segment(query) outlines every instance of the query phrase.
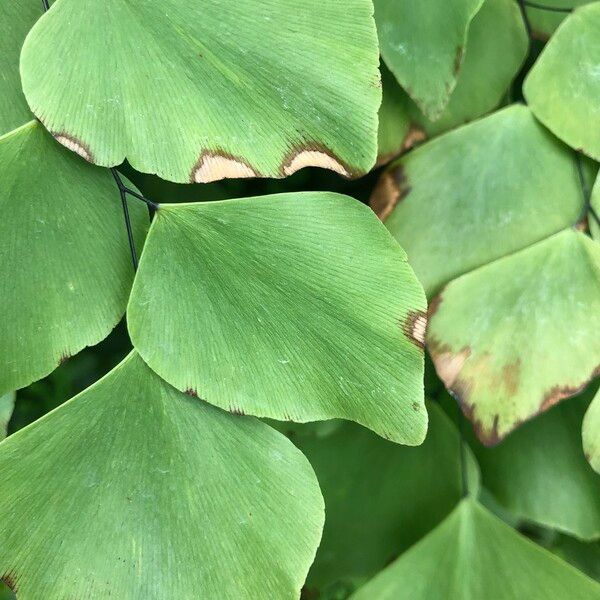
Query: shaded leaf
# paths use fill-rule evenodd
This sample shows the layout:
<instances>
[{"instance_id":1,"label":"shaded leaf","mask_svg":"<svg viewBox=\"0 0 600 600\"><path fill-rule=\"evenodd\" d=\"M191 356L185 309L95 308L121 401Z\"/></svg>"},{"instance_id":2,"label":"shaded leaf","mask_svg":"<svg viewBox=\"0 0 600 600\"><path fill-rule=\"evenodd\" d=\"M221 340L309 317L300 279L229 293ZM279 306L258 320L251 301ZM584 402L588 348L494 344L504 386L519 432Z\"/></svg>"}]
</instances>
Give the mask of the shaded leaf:
<instances>
[{"instance_id":1,"label":"shaded leaf","mask_svg":"<svg viewBox=\"0 0 600 600\"><path fill-rule=\"evenodd\" d=\"M560 535L551 549L557 555L597 581L600 581L600 542L583 542L565 535Z\"/></svg>"},{"instance_id":2,"label":"shaded leaf","mask_svg":"<svg viewBox=\"0 0 600 600\"><path fill-rule=\"evenodd\" d=\"M600 128L594 126L600 115L600 107L597 100L600 95L600 79L599 75L600 53L600 3L596 2L577 9L562 24L546 46L525 80L523 91L528 103L536 117L556 135L572 147L581 151L596 160L600 160Z\"/></svg>"},{"instance_id":3,"label":"shaded leaf","mask_svg":"<svg viewBox=\"0 0 600 600\"><path fill-rule=\"evenodd\" d=\"M452 281L432 303L427 339L428 346L439 376L455 396L474 425L480 439L487 444L496 443L517 426L561 400L578 392L598 373L600 362L600 338L597 334L600 323L600 245L582 233L568 229L515 254L498 260Z\"/></svg>"},{"instance_id":4,"label":"shaded leaf","mask_svg":"<svg viewBox=\"0 0 600 600\"><path fill-rule=\"evenodd\" d=\"M296 598L321 536L323 505L316 478L306 459L284 436L254 419L235 417L176 391L148 369L134 352L104 378L47 416L9 437L0 446L0 477L4 486L0 501L0 573L22 598L113 598L125 599L168 598Z\"/></svg>"},{"instance_id":5,"label":"shaded leaf","mask_svg":"<svg viewBox=\"0 0 600 600\"><path fill-rule=\"evenodd\" d=\"M600 585L515 531L473 500L467 499L462 502L442 524L352 596L352 600L412 600L440 598L448 600L467 600L492 597L496 600L548 600L590 600L600 598Z\"/></svg>"},{"instance_id":6,"label":"shaded leaf","mask_svg":"<svg viewBox=\"0 0 600 600\"><path fill-rule=\"evenodd\" d=\"M33 111L58 139L96 164L106 166L119 165L126 157L133 168L179 182L204 182L237 177L282 177L308 165L326 167L347 176L365 173L374 164L376 152L377 110L380 102L377 41L370 0L324 3L319 0L216 1L193 3L177 0L131 4L120 1L61 0L41 19L28 36L22 52L21 65L24 92Z\"/></svg>"},{"instance_id":7,"label":"shaded leaf","mask_svg":"<svg viewBox=\"0 0 600 600\"><path fill-rule=\"evenodd\" d=\"M585 415L582 426L583 448L586 457L594 470L600 474L600 390L593 399Z\"/></svg>"},{"instance_id":8,"label":"shaded leaf","mask_svg":"<svg viewBox=\"0 0 600 600\"><path fill-rule=\"evenodd\" d=\"M571 9L589 3L594 0L545 0L539 3L548 8L542 9L529 6L525 8L531 24L533 37L542 40L547 40L554 32L564 19L568 16L569 12L560 10L561 11L552 10L552 7L563 9Z\"/></svg>"},{"instance_id":9,"label":"shaded leaf","mask_svg":"<svg viewBox=\"0 0 600 600\"><path fill-rule=\"evenodd\" d=\"M15 405L15 392L8 392L0 397L0 441L6 437L8 425Z\"/></svg>"},{"instance_id":10,"label":"shaded leaf","mask_svg":"<svg viewBox=\"0 0 600 600\"><path fill-rule=\"evenodd\" d=\"M352 589L355 582L371 577L438 524L454 507L461 498L461 476L458 432L438 405L429 402L427 406L430 419L429 433L423 444L416 448L406 448L382 439L367 430L352 423L345 423L328 436L322 437L295 434L290 437L308 458L317 475L325 500L327 518L322 540L305 586L310 595L327 596L327 591L342 588ZM477 486L477 466L469 453L474 488Z\"/></svg>"},{"instance_id":11,"label":"shaded leaf","mask_svg":"<svg viewBox=\"0 0 600 600\"><path fill-rule=\"evenodd\" d=\"M590 397L588 393L563 402L508 436L501 444L494 448L485 448L474 442L473 448L481 465L483 483L495 496L502 506L521 518L589 540L600 537L600 479L587 464L581 446L581 422Z\"/></svg>"},{"instance_id":12,"label":"shaded leaf","mask_svg":"<svg viewBox=\"0 0 600 600\"><path fill-rule=\"evenodd\" d=\"M0 394L21 388L49 373L68 357L106 337L123 315L133 276L128 243L118 191L109 172L93 167L55 143L38 122L32 122L0 138L0 207L4 215L11 216L0 221L0 262L3 266L0 288L3 302L3 317L0 323ZM148 219L145 207L136 201L130 208L138 243L140 249Z\"/></svg>"},{"instance_id":13,"label":"shaded leaf","mask_svg":"<svg viewBox=\"0 0 600 600\"><path fill-rule=\"evenodd\" d=\"M425 144L393 164L383 174L371 200L371 206L380 214L390 214L385 225L407 251L411 264L429 296L455 277L547 237L576 222L584 205L574 155L536 122L527 108L521 105L513 105Z\"/></svg>"},{"instance_id":14,"label":"shaded leaf","mask_svg":"<svg viewBox=\"0 0 600 600\"><path fill-rule=\"evenodd\" d=\"M352 419L393 440L412 445L421 443L427 427L423 396L423 353L421 343L425 325L425 297L404 253L367 207L343 195L318 192L280 195L196 204L162 205L155 216L143 254L128 308L129 332L135 347L153 370L176 387L230 411L283 420L304 421L340 418Z\"/></svg>"},{"instance_id":15,"label":"shaded leaf","mask_svg":"<svg viewBox=\"0 0 600 600\"><path fill-rule=\"evenodd\" d=\"M0 89L0 136L28 122L32 117L28 106L23 95L19 73L19 57L22 45L28 32L42 13L42 2L37 0L3 0L0 4L0 22L3 26L0 38Z\"/></svg>"},{"instance_id":16,"label":"shaded leaf","mask_svg":"<svg viewBox=\"0 0 600 600\"><path fill-rule=\"evenodd\" d=\"M484 0L457 0L450 2L443 0L374 0L375 15L383 59L402 86L425 114L432 119L438 117L446 105L455 85L462 63L470 23L482 4Z\"/></svg>"}]
</instances>

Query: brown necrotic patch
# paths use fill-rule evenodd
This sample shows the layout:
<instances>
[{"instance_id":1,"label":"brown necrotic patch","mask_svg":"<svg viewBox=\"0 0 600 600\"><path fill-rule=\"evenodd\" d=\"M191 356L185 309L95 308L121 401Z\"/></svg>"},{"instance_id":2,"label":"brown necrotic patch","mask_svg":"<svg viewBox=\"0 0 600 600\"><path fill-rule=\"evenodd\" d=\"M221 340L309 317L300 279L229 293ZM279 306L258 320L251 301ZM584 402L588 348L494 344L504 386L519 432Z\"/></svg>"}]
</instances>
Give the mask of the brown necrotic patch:
<instances>
[{"instance_id":1,"label":"brown necrotic patch","mask_svg":"<svg viewBox=\"0 0 600 600\"><path fill-rule=\"evenodd\" d=\"M370 197L369 204L372 209L381 221L385 221L389 216L395 207L410 193L411 189L402 165L397 165L383 172Z\"/></svg>"},{"instance_id":2,"label":"brown necrotic patch","mask_svg":"<svg viewBox=\"0 0 600 600\"><path fill-rule=\"evenodd\" d=\"M462 63L464 55L464 46L460 45L456 49L453 66L453 72L456 77L460 70Z\"/></svg>"},{"instance_id":3,"label":"brown necrotic patch","mask_svg":"<svg viewBox=\"0 0 600 600\"><path fill-rule=\"evenodd\" d=\"M225 179L259 177L260 175L244 160L225 152L213 152L205 151L200 156L193 168L190 174L190 183L208 183Z\"/></svg>"},{"instance_id":4,"label":"brown necrotic patch","mask_svg":"<svg viewBox=\"0 0 600 600\"><path fill-rule=\"evenodd\" d=\"M311 144L292 151L284 158L281 169L282 176L288 176L305 167L317 167L331 170L343 176L348 178L353 176L351 169L336 158L333 153L323 146L315 144Z\"/></svg>"},{"instance_id":5,"label":"brown necrotic patch","mask_svg":"<svg viewBox=\"0 0 600 600\"><path fill-rule=\"evenodd\" d=\"M198 397L197 391L194 389L190 387L191 388L187 388L184 393L189 396L194 397Z\"/></svg>"},{"instance_id":6,"label":"brown necrotic patch","mask_svg":"<svg viewBox=\"0 0 600 600\"><path fill-rule=\"evenodd\" d=\"M70 150L78 154L87 161L92 163L94 162L94 158L89 146L74 136L71 135L64 132L56 132L51 135L61 144Z\"/></svg>"},{"instance_id":7,"label":"brown necrotic patch","mask_svg":"<svg viewBox=\"0 0 600 600\"><path fill-rule=\"evenodd\" d=\"M427 139L427 134L421 127L415 124L411 124L408 131L397 150L383 154L378 155L375 167L379 167L384 165L413 147L419 143Z\"/></svg>"},{"instance_id":8,"label":"brown necrotic patch","mask_svg":"<svg viewBox=\"0 0 600 600\"><path fill-rule=\"evenodd\" d=\"M424 349L425 343L425 336L427 325L427 314L423 311L409 311L402 324L402 328L403 332L409 341L421 349Z\"/></svg>"},{"instance_id":9,"label":"brown necrotic patch","mask_svg":"<svg viewBox=\"0 0 600 600\"><path fill-rule=\"evenodd\" d=\"M14 572L8 572L0 578L0 579L13 593L17 594L16 576Z\"/></svg>"}]
</instances>

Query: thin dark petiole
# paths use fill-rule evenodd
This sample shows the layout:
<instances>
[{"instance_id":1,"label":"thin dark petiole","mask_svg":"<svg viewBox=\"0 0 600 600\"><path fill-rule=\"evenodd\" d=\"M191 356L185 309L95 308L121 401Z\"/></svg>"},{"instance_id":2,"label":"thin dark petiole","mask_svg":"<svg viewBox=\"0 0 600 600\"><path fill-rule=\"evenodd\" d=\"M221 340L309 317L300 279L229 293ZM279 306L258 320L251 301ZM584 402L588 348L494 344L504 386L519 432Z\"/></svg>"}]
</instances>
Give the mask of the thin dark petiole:
<instances>
[{"instance_id":1,"label":"thin dark petiole","mask_svg":"<svg viewBox=\"0 0 600 600\"><path fill-rule=\"evenodd\" d=\"M530 21L526 9L527 4L525 0L518 0L518 3L522 17L525 27L528 39L531 40L532 34L532 30Z\"/></svg>"},{"instance_id":2,"label":"thin dark petiole","mask_svg":"<svg viewBox=\"0 0 600 600\"><path fill-rule=\"evenodd\" d=\"M138 265L138 260L137 255L129 211L127 203L126 189L118 173L115 168L110 168L111 172L117 184L121 199L125 222L127 233L131 256L134 271L137 271Z\"/></svg>"},{"instance_id":3,"label":"thin dark petiole","mask_svg":"<svg viewBox=\"0 0 600 600\"><path fill-rule=\"evenodd\" d=\"M42 0L42 4L44 11L48 11L50 7L49 5L49 1L47 0Z\"/></svg>"}]
</instances>

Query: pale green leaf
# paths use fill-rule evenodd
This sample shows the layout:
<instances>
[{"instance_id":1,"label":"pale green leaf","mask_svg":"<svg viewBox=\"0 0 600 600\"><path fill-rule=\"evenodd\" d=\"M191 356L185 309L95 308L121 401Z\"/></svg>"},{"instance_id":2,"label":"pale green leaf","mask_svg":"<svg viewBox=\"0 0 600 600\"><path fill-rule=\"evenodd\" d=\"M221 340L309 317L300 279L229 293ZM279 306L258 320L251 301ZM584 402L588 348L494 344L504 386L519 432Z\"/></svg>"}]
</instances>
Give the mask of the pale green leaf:
<instances>
[{"instance_id":1,"label":"pale green leaf","mask_svg":"<svg viewBox=\"0 0 600 600\"><path fill-rule=\"evenodd\" d=\"M58 139L96 164L107 166L120 164L126 157L134 168L177 182L207 182L229 177L283 177L307 165L326 167L347 176L365 173L374 164L376 153L377 110L382 96L379 84L377 39L370 0L352 0L324 3L320 0L210 0L200 3L181 0L129 3L122 0L61 0L39 21L26 39L21 59L22 86L32 110Z\"/></svg>"},{"instance_id":2,"label":"pale green leaf","mask_svg":"<svg viewBox=\"0 0 600 600\"><path fill-rule=\"evenodd\" d=\"M314 192L191 204L161 205L151 226L128 308L129 332L134 345L149 366L174 386L232 412L301 422L334 418L352 419L395 441L412 445L423 442L427 420L423 397L423 354L421 342L425 326L425 297L401 249L369 209L353 199L333 193Z\"/></svg>"},{"instance_id":3,"label":"pale green leaf","mask_svg":"<svg viewBox=\"0 0 600 600\"><path fill-rule=\"evenodd\" d=\"M382 439L367 430L352 423L345 423L326 437L304 435L296 431L290 437L308 458L316 473L324 496L327 516L323 537L305 586L309 595L327 596L328 592L342 587L351 589L357 581L371 577L438 524L454 507L461 497L460 442L457 430L438 405L430 402L427 406L430 419L429 433L423 444L416 448L403 447ZM470 453L470 468L477 483L477 468Z\"/></svg>"},{"instance_id":4,"label":"pale green leaf","mask_svg":"<svg viewBox=\"0 0 600 600\"><path fill-rule=\"evenodd\" d=\"M537 123L527 108L521 105L514 105L424 144L392 165L383 175L371 199L371 206L383 217L387 214L386 226L407 251L410 262L429 296L454 277L543 239L576 222L584 205L576 164L571 150L559 142Z\"/></svg>"},{"instance_id":5,"label":"pale green leaf","mask_svg":"<svg viewBox=\"0 0 600 600\"><path fill-rule=\"evenodd\" d=\"M428 117L434 119L439 116L446 105L455 86L463 58L470 23L482 4L484 0L419 0L375 0L375 14L382 55L387 65L406 91Z\"/></svg>"},{"instance_id":6,"label":"pale green leaf","mask_svg":"<svg viewBox=\"0 0 600 600\"><path fill-rule=\"evenodd\" d=\"M352 600L471 600L489 598L496 600L596 600L600 598L600 585L544 549L522 536L474 501L468 498L437 528L352 596Z\"/></svg>"},{"instance_id":7,"label":"pale green leaf","mask_svg":"<svg viewBox=\"0 0 600 600\"><path fill-rule=\"evenodd\" d=\"M600 538L600 479L587 464L581 447L581 422L590 398L588 393L561 403L511 434L495 448L483 448L475 441L473 447L482 469L483 484L491 491L502 506L520 518L588 540Z\"/></svg>"},{"instance_id":8,"label":"pale green leaf","mask_svg":"<svg viewBox=\"0 0 600 600\"><path fill-rule=\"evenodd\" d=\"M32 117L22 92L19 71L19 57L22 45L28 32L42 13L42 0L1 0L0 5L0 23L2 23L2 34L0 40L0 136L28 122Z\"/></svg>"},{"instance_id":9,"label":"pale green leaf","mask_svg":"<svg viewBox=\"0 0 600 600\"><path fill-rule=\"evenodd\" d=\"M0 575L15 589L20 600L83 598L88 599L115 598L122 600L229 598L238 600L263 598L296 599L319 542L324 515L322 499L315 476L307 460L284 436L256 420L234 416L178 392L155 375L134 352L104 378L61 407L0 443L0 548Z\"/></svg>"},{"instance_id":10,"label":"pale green leaf","mask_svg":"<svg viewBox=\"0 0 600 600\"><path fill-rule=\"evenodd\" d=\"M600 390L593 399L585 415L582 427L583 447L586 457L594 470L600 474Z\"/></svg>"},{"instance_id":11,"label":"pale green leaf","mask_svg":"<svg viewBox=\"0 0 600 600\"><path fill-rule=\"evenodd\" d=\"M535 116L556 135L572 147L583 152L596 160L600 160L600 127L595 126L600 120L600 44L600 1L577 9L567 18L552 37L528 75L524 85L524 94Z\"/></svg>"},{"instance_id":12,"label":"pale green leaf","mask_svg":"<svg viewBox=\"0 0 600 600\"><path fill-rule=\"evenodd\" d=\"M487 444L496 443L515 427L583 388L599 370L600 358L600 245L582 233L568 229L526 249L482 267L451 282L432 303L427 336L427 344L439 376L458 400L474 425L481 440Z\"/></svg>"},{"instance_id":13,"label":"pale green leaf","mask_svg":"<svg viewBox=\"0 0 600 600\"><path fill-rule=\"evenodd\" d=\"M7 433L8 424L12 415L15 403L15 392L8 392L0 397L0 441L6 437Z\"/></svg>"},{"instance_id":14,"label":"pale green leaf","mask_svg":"<svg viewBox=\"0 0 600 600\"><path fill-rule=\"evenodd\" d=\"M0 394L23 387L53 371L62 361L89 345L96 344L105 337L119 321L124 313L133 277L131 262L121 203L117 188L109 172L90 165L55 142L39 123L33 121L0 138L0 207L4 216L0 223L0 262L3 266L0 287L4 314L0 323L0 353L3 359L0 374ZM143 204L136 201L130 208L140 250L149 217Z\"/></svg>"}]
</instances>

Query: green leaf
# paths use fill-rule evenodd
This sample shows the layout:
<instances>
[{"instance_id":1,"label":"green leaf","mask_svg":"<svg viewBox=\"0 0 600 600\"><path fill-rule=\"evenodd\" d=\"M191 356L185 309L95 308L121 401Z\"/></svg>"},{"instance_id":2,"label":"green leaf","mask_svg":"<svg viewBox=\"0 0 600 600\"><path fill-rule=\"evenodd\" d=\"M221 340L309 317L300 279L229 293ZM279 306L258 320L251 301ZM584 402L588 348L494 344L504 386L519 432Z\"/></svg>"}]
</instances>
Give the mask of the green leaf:
<instances>
[{"instance_id":1,"label":"green leaf","mask_svg":"<svg viewBox=\"0 0 600 600\"><path fill-rule=\"evenodd\" d=\"M555 556L519 534L473 500L467 499L437 528L355 594L351 600L417 600L424 599L468 600L492 597L496 600L589 600L600 598L600 586Z\"/></svg>"},{"instance_id":2,"label":"green leaf","mask_svg":"<svg viewBox=\"0 0 600 600\"><path fill-rule=\"evenodd\" d=\"M560 535L551 549L557 555L597 581L600 581L600 542L583 542L565 535Z\"/></svg>"},{"instance_id":3,"label":"green leaf","mask_svg":"<svg viewBox=\"0 0 600 600\"><path fill-rule=\"evenodd\" d=\"M487 444L496 443L514 428L563 399L578 392L598 373L600 360L600 245L582 233L568 229L515 254L498 260L452 281L432 303L427 336L427 344L439 376L458 400L473 423L480 439Z\"/></svg>"},{"instance_id":4,"label":"green leaf","mask_svg":"<svg viewBox=\"0 0 600 600\"><path fill-rule=\"evenodd\" d=\"M562 11L552 10L552 7L563 9L571 9L585 4L589 4L591 0L546 0L538 3L549 8L537 8L529 6L525 8L532 28L532 37L542 40L547 40L554 32L561 23L568 15L568 11Z\"/></svg>"},{"instance_id":5,"label":"green leaf","mask_svg":"<svg viewBox=\"0 0 600 600\"><path fill-rule=\"evenodd\" d=\"M308 458L316 473L324 496L327 516L323 537L305 586L311 598L327 596L327 590L342 588L351 589L355 582L372 576L438 524L454 507L461 497L460 440L457 430L438 405L430 402L427 406L430 419L429 433L423 444L416 448L402 447L380 438L363 428L351 423L344 423L329 436L305 435L295 430L290 437ZM476 487L478 475L476 464L469 453L470 465ZM312 428L312 424L302 427Z\"/></svg>"},{"instance_id":6,"label":"green leaf","mask_svg":"<svg viewBox=\"0 0 600 600\"><path fill-rule=\"evenodd\" d=\"M26 39L21 58L22 86L32 110L59 140L92 162L104 166L119 165L126 157L133 168L179 182L207 182L229 177L282 177L308 165L328 168L350 177L371 169L376 157L377 110L381 99L378 69L378 47L370 0L324 3L320 0L231 0L199 3L171 0L130 4L121 0L61 0L39 21Z\"/></svg>"},{"instance_id":7,"label":"green leaf","mask_svg":"<svg viewBox=\"0 0 600 600\"><path fill-rule=\"evenodd\" d=\"M473 448L481 466L483 483L487 489L491 491L502 506L520 518L588 540L600 538L600 479L587 464L581 446L581 422L590 397L588 393L561 403L543 415L524 425L505 439L503 443L494 448L484 448L474 442Z\"/></svg>"},{"instance_id":8,"label":"green leaf","mask_svg":"<svg viewBox=\"0 0 600 600\"><path fill-rule=\"evenodd\" d=\"M367 207L343 195L317 192L279 195L195 204L161 205L153 221L128 306L129 333L136 349L151 368L172 385L232 412L301 422L341 417L354 420L393 440L412 445L423 442L427 419L423 397L423 354L421 341L425 326L425 297L403 252Z\"/></svg>"},{"instance_id":9,"label":"green leaf","mask_svg":"<svg viewBox=\"0 0 600 600\"><path fill-rule=\"evenodd\" d=\"M567 18L552 37L528 75L524 85L524 95L535 116L556 135L572 147L581 151L596 160L600 160L600 128L594 126L600 116L600 107L597 100L600 95L599 65L600 61L600 3L596 2L578 9Z\"/></svg>"},{"instance_id":10,"label":"green leaf","mask_svg":"<svg viewBox=\"0 0 600 600\"><path fill-rule=\"evenodd\" d=\"M15 392L8 392L0 397L0 440L4 439L7 434L8 425L15 405Z\"/></svg>"},{"instance_id":11,"label":"green leaf","mask_svg":"<svg viewBox=\"0 0 600 600\"><path fill-rule=\"evenodd\" d=\"M391 165L384 173L372 197L371 205L383 218L387 214L386 226L407 251L410 262L429 296L455 277L547 237L576 222L584 205L573 153L538 124L525 106L514 105L427 143Z\"/></svg>"},{"instance_id":12,"label":"green leaf","mask_svg":"<svg viewBox=\"0 0 600 600\"><path fill-rule=\"evenodd\" d=\"M123 316L133 277L129 248L118 191L109 172L93 167L55 143L39 123L33 121L0 138L0 207L5 217L0 222L0 262L3 266L0 288L2 292L3 314L0 326L0 353L4 360L0 374L0 394L21 388L53 371L62 361L89 345L96 344L106 336ZM130 208L140 250L148 219L145 207L139 201Z\"/></svg>"},{"instance_id":13,"label":"green leaf","mask_svg":"<svg viewBox=\"0 0 600 600\"><path fill-rule=\"evenodd\" d=\"M296 598L319 542L324 515L323 502L314 473L306 459L286 438L259 421L233 416L176 391L148 369L134 352L104 378L61 407L0 443L0 548L0 573L22 598L116 598L120 599L175 598Z\"/></svg>"},{"instance_id":14,"label":"green leaf","mask_svg":"<svg viewBox=\"0 0 600 600\"><path fill-rule=\"evenodd\" d=\"M463 64L458 76L456 86L445 109L435 121L429 120L410 99L390 74L386 76L387 70L382 70L383 100L379 114L379 163L383 164L427 137L433 137L483 115L496 108L522 64L528 49L528 39L518 5L512 0L486 0L481 9L474 17L468 34L466 50Z\"/></svg>"},{"instance_id":15,"label":"green leaf","mask_svg":"<svg viewBox=\"0 0 600 600\"><path fill-rule=\"evenodd\" d=\"M585 415L582 426L583 448L587 459L595 471L600 474L600 391L597 392L591 403Z\"/></svg>"},{"instance_id":16,"label":"green leaf","mask_svg":"<svg viewBox=\"0 0 600 600\"><path fill-rule=\"evenodd\" d=\"M31 119L31 113L23 95L19 73L19 57L22 45L28 32L42 13L42 2L37 0L3 0L0 4L0 21L3 25L0 41L0 101L0 136L5 133L26 123Z\"/></svg>"},{"instance_id":17,"label":"green leaf","mask_svg":"<svg viewBox=\"0 0 600 600\"><path fill-rule=\"evenodd\" d=\"M470 23L482 4L484 0L455 0L451 3L444 0L375 0L375 15L383 59L402 86L425 114L432 119L438 117L446 105L453 90L461 67Z\"/></svg>"}]
</instances>

